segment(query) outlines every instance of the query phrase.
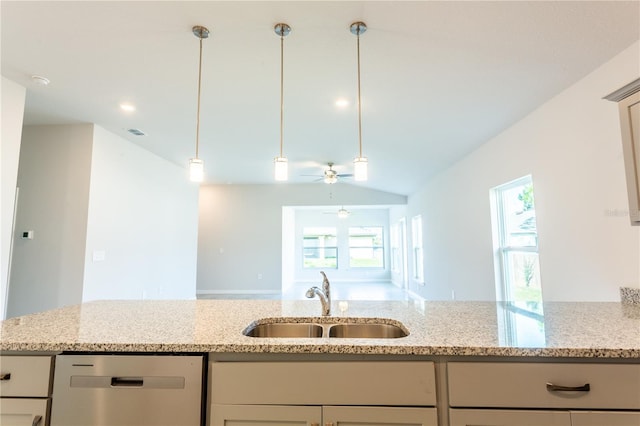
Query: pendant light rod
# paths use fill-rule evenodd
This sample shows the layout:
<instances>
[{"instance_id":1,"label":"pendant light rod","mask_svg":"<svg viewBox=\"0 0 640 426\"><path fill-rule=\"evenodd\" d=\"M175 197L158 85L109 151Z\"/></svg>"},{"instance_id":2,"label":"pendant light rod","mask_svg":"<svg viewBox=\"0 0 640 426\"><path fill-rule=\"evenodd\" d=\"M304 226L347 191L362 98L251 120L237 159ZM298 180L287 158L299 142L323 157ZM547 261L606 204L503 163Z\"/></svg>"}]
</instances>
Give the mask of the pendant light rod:
<instances>
[{"instance_id":1,"label":"pendant light rod","mask_svg":"<svg viewBox=\"0 0 640 426\"><path fill-rule=\"evenodd\" d=\"M350 29L352 34L356 35L357 41L357 94L358 116L358 128L359 150L359 157L362 157L362 128L361 95L361 74L360 51L360 35L367 31L367 25L363 22L358 21L351 24Z\"/></svg>"},{"instance_id":2,"label":"pendant light rod","mask_svg":"<svg viewBox=\"0 0 640 426\"><path fill-rule=\"evenodd\" d=\"M291 30L290 26L285 23L277 23L274 29L276 34L280 36L280 157L283 157L283 133L284 111L284 37L288 35Z\"/></svg>"},{"instance_id":3,"label":"pendant light rod","mask_svg":"<svg viewBox=\"0 0 640 426\"><path fill-rule=\"evenodd\" d=\"M203 43L203 39L208 38L209 34L209 30L205 27L201 26L194 26L192 29L194 35L199 38L199 58L198 81L197 106L196 129L196 143L195 158L198 159L199 157L199 139L200 117L201 93L202 67L202 59Z\"/></svg>"},{"instance_id":4,"label":"pendant light rod","mask_svg":"<svg viewBox=\"0 0 640 426\"><path fill-rule=\"evenodd\" d=\"M274 28L275 33L280 37L280 148L279 157L274 158L275 170L275 179L278 181L286 181L288 177L287 164L287 160L283 153L284 136L284 37L288 35L291 31L291 27L285 23L277 23Z\"/></svg>"},{"instance_id":5,"label":"pendant light rod","mask_svg":"<svg viewBox=\"0 0 640 426\"><path fill-rule=\"evenodd\" d=\"M359 156L354 159L354 179L357 181L366 181L368 178L368 162L367 158L363 156L362 147L362 113L361 90L361 74L360 51L360 35L364 33L367 29L366 23L358 21L351 24L350 30L352 34L356 35L357 41L357 91L358 125L358 134Z\"/></svg>"}]
</instances>

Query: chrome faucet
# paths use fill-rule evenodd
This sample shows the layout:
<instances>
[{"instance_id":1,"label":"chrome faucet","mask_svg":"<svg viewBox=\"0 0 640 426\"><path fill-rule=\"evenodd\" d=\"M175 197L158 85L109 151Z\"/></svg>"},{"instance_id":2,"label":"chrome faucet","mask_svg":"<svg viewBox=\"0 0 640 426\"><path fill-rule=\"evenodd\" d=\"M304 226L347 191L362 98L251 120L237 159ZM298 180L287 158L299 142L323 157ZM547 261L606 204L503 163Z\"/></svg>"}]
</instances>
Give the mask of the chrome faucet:
<instances>
[{"instance_id":1,"label":"chrome faucet","mask_svg":"<svg viewBox=\"0 0 640 426\"><path fill-rule=\"evenodd\" d=\"M323 277L322 290L316 286L309 288L306 293L306 298L313 298L316 294L321 301L322 309L322 316L329 316L331 313L331 306L330 285L329 281L325 273L322 271L320 272Z\"/></svg>"}]
</instances>

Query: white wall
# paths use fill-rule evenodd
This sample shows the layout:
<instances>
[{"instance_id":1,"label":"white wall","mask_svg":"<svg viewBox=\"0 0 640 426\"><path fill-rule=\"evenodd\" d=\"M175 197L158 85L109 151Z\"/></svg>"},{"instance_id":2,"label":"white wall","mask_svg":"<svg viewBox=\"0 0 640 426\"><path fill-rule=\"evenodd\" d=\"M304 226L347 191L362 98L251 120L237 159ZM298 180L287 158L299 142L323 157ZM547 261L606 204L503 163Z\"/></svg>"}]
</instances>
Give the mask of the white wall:
<instances>
[{"instance_id":1,"label":"white wall","mask_svg":"<svg viewBox=\"0 0 640 426\"><path fill-rule=\"evenodd\" d=\"M0 259L0 320L5 318L6 310L8 284L9 258L11 247L16 188L25 99L26 93L25 88L3 77L0 82L1 105L0 124L1 132L0 136L1 146L0 158L1 182L0 205Z\"/></svg>"},{"instance_id":2,"label":"white wall","mask_svg":"<svg viewBox=\"0 0 640 426\"><path fill-rule=\"evenodd\" d=\"M605 95L637 78L640 71L640 41L636 43L540 107L518 123L491 140L461 161L426 183L423 189L409 198L407 217L420 213L424 219L425 271L426 285L422 287L412 283L412 290L429 299L449 299L454 289L457 299L495 300L495 291L489 194L491 188L531 173L535 190L543 297L545 301L619 301L619 285L640 287L640 229L629 225L628 210L617 105L601 99Z\"/></svg>"},{"instance_id":3,"label":"white wall","mask_svg":"<svg viewBox=\"0 0 640 426\"><path fill-rule=\"evenodd\" d=\"M83 301L102 299L195 299L196 289L198 198L198 186L189 181L184 167L179 167L95 125L92 163L84 283ZM104 261L93 261L94 253L98 256L104 254Z\"/></svg>"},{"instance_id":4,"label":"white wall","mask_svg":"<svg viewBox=\"0 0 640 426\"><path fill-rule=\"evenodd\" d=\"M23 129L18 177L20 192L17 208L14 244L7 313L7 317L17 316L81 302L86 234L93 125L80 125L48 126L27 126ZM34 239L21 239L21 231L34 230Z\"/></svg>"},{"instance_id":5,"label":"white wall","mask_svg":"<svg viewBox=\"0 0 640 426\"><path fill-rule=\"evenodd\" d=\"M332 281L351 282L390 282L391 278L389 258L389 209L350 209L351 215L346 218L339 218L336 212L339 207L333 207L329 209L299 209L295 210L294 277L295 283L318 283L319 269L303 269L303 252L302 243L304 235L303 231L305 227L334 227L337 233L338 256L336 269L323 268ZM349 251L348 230L350 226L363 226L382 227L384 235L384 268L349 268ZM324 214L329 211L335 212L331 214Z\"/></svg>"},{"instance_id":6,"label":"white wall","mask_svg":"<svg viewBox=\"0 0 640 426\"><path fill-rule=\"evenodd\" d=\"M323 184L276 184L272 185L203 185L200 190L200 209L198 247L198 293L228 292L241 293L279 292L282 285L282 210L283 206L358 205L405 204L407 197L344 184L337 184L331 187ZM257 278L261 273L262 279Z\"/></svg>"}]
</instances>

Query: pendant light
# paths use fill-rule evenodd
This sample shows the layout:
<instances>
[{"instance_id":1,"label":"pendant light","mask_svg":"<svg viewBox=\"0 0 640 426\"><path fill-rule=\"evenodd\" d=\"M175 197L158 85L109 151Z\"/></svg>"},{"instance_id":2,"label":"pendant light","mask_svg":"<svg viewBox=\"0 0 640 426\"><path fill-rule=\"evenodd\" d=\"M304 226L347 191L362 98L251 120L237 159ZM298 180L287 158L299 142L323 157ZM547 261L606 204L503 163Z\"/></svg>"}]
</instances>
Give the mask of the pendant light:
<instances>
[{"instance_id":1,"label":"pendant light","mask_svg":"<svg viewBox=\"0 0 640 426\"><path fill-rule=\"evenodd\" d=\"M361 96L360 67L360 35L367 31L366 23L358 21L351 24L350 29L352 34L356 35L357 41L357 89L358 123L359 156L354 159L354 180L359 181L366 181L368 177L368 161L366 157L363 157L362 150L362 129Z\"/></svg>"},{"instance_id":2,"label":"pendant light","mask_svg":"<svg viewBox=\"0 0 640 426\"><path fill-rule=\"evenodd\" d=\"M190 180L194 182L202 182L204 177L204 162L199 157L199 138L200 116L201 81L202 73L202 40L209 37L209 31L206 27L200 26L194 26L192 29L193 34L199 38L199 58L198 81L197 109L196 128L196 136L195 157L189 160L189 168Z\"/></svg>"},{"instance_id":3,"label":"pendant light","mask_svg":"<svg viewBox=\"0 0 640 426\"><path fill-rule=\"evenodd\" d=\"M277 23L274 28L275 33L280 37L280 155L274 159L275 173L275 181L286 181L288 178L288 162L287 158L283 156L283 130L284 108L283 99L284 89L283 91L284 83L284 37L288 35L291 31L290 26L285 23Z\"/></svg>"}]
</instances>

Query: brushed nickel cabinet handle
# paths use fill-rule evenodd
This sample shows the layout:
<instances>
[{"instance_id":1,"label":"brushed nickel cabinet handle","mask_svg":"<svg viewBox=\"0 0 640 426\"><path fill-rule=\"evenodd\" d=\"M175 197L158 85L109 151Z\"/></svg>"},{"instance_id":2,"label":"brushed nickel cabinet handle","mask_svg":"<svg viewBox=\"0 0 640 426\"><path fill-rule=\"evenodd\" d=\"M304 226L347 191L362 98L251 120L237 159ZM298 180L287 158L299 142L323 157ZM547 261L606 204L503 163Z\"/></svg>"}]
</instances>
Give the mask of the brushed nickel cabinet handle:
<instances>
[{"instance_id":1,"label":"brushed nickel cabinet handle","mask_svg":"<svg viewBox=\"0 0 640 426\"><path fill-rule=\"evenodd\" d=\"M32 421L32 426L37 426L41 423L42 419L42 416L40 415L36 415L34 418L33 423Z\"/></svg>"},{"instance_id":2,"label":"brushed nickel cabinet handle","mask_svg":"<svg viewBox=\"0 0 640 426\"><path fill-rule=\"evenodd\" d=\"M587 383L581 386L577 386L573 387L556 385L551 383L546 383L546 387L549 392L590 392L590 385L591 384Z\"/></svg>"},{"instance_id":3,"label":"brushed nickel cabinet handle","mask_svg":"<svg viewBox=\"0 0 640 426\"><path fill-rule=\"evenodd\" d=\"M10 380L11 376L11 373L3 373L5 374L0 374L0 381Z\"/></svg>"}]
</instances>

